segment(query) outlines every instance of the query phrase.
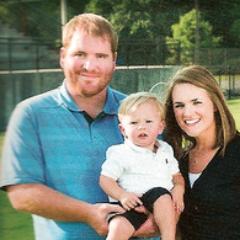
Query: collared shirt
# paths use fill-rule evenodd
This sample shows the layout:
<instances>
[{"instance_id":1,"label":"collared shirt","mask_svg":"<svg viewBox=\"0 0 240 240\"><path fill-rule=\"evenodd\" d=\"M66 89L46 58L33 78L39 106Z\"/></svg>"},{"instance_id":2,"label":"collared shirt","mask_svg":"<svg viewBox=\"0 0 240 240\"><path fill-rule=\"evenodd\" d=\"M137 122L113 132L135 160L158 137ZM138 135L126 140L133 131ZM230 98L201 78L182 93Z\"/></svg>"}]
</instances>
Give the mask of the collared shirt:
<instances>
[{"instance_id":1,"label":"collared shirt","mask_svg":"<svg viewBox=\"0 0 240 240\"><path fill-rule=\"evenodd\" d=\"M158 149L156 153L148 149L137 146L125 139L125 143L113 146L108 149L106 161L103 163L101 174L112 178L118 181L119 185L124 189L129 192L134 192L141 195L150 189L154 187L161 187L165 188L169 190L173 187L172 178L173 175L179 172L178 163L173 154L172 146L161 140L158 141L159 145Z\"/></svg>"},{"instance_id":2,"label":"collared shirt","mask_svg":"<svg viewBox=\"0 0 240 240\"><path fill-rule=\"evenodd\" d=\"M28 99L18 104L11 117L5 139L5 143L2 160L0 187L17 184L38 183L46 185L56 190L74 198L91 203L102 202L106 202L107 198L99 186L98 182L102 163L106 157L105 153L108 147L113 144L117 144L122 142L122 137L118 129L118 125L117 112L120 100L126 96L110 88L107 91L107 98L102 112L90 125L84 116L83 112L76 104L68 93L64 84L59 88L48 92ZM60 222L33 215L36 240L67 240L92 239L96 240L104 238L98 236L92 228L86 224L78 223Z\"/></svg>"}]
</instances>

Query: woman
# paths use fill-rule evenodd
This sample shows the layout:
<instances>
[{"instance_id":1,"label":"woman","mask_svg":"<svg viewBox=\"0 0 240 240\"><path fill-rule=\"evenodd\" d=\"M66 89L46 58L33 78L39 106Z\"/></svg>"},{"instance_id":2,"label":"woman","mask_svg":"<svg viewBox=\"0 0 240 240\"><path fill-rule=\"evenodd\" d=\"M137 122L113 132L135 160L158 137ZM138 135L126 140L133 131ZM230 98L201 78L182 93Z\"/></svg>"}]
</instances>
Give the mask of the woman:
<instances>
[{"instance_id":1,"label":"woman","mask_svg":"<svg viewBox=\"0 0 240 240\"><path fill-rule=\"evenodd\" d=\"M179 224L182 235L182 240L240 240L240 136L236 129L234 119L227 106L224 97L213 76L206 68L194 65L179 70L173 78L172 85L170 86L166 100L166 138L173 147L176 155L180 162L180 169L184 177L186 183L185 200L185 208L181 216Z\"/></svg>"}]
</instances>

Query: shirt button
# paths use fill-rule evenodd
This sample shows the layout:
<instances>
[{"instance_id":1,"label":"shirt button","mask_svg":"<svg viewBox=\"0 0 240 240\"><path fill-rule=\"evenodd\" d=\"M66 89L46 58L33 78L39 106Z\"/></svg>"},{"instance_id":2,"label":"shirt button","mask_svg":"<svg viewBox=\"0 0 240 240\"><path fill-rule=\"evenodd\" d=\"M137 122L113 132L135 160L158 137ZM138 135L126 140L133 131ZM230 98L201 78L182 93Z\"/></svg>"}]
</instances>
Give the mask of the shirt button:
<instances>
[{"instance_id":1,"label":"shirt button","mask_svg":"<svg viewBox=\"0 0 240 240\"><path fill-rule=\"evenodd\" d=\"M199 208L196 204L194 207L194 209L197 213L199 209Z\"/></svg>"}]
</instances>

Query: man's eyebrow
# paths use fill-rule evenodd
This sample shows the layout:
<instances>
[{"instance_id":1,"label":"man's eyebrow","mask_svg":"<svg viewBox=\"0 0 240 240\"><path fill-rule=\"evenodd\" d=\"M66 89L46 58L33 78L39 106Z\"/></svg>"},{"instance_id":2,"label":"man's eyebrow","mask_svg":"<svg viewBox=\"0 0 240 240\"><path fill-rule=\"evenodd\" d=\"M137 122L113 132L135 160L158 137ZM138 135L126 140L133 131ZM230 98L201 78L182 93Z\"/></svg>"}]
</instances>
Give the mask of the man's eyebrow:
<instances>
[{"instance_id":1,"label":"man's eyebrow","mask_svg":"<svg viewBox=\"0 0 240 240\"><path fill-rule=\"evenodd\" d=\"M96 55L108 56L110 54L106 53L104 53L98 52L100 53L96 53Z\"/></svg>"}]
</instances>

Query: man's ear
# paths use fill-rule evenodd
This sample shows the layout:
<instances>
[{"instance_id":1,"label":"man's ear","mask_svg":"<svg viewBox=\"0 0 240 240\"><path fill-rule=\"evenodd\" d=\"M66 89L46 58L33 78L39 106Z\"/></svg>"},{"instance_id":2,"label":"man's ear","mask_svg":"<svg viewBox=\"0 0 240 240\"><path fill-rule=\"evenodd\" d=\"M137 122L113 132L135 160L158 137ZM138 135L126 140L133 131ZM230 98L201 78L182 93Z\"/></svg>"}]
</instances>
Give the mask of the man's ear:
<instances>
[{"instance_id":1,"label":"man's ear","mask_svg":"<svg viewBox=\"0 0 240 240\"><path fill-rule=\"evenodd\" d=\"M65 53L66 50L63 46L60 50L60 59L59 60L60 66L63 70L64 67L64 63Z\"/></svg>"},{"instance_id":2,"label":"man's ear","mask_svg":"<svg viewBox=\"0 0 240 240\"><path fill-rule=\"evenodd\" d=\"M117 57L117 52L113 53L113 57L114 67L114 71L116 69Z\"/></svg>"}]
</instances>

